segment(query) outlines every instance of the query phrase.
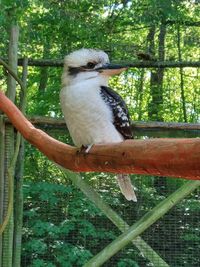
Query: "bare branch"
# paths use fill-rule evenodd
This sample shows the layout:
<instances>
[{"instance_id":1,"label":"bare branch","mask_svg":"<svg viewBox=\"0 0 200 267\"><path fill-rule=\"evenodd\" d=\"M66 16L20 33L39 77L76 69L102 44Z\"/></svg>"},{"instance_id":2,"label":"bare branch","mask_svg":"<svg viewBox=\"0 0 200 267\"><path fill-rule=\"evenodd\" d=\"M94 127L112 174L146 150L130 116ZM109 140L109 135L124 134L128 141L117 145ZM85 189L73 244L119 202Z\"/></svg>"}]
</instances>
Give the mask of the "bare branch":
<instances>
[{"instance_id":1,"label":"bare branch","mask_svg":"<svg viewBox=\"0 0 200 267\"><path fill-rule=\"evenodd\" d=\"M77 148L72 147L66 144L60 142L54 139L41 130L35 128L24 116L10 100L0 91L0 109L5 113L16 128L24 137L27 140L36 147L51 160L65 168L78 172L85 172L92 171L118 173L130 173L152 175L175 177L183 177L189 179L200 180L200 138L188 139L159 139L137 140L128 140L124 142L104 145L95 145L88 154L78 152Z\"/></svg>"}]
</instances>

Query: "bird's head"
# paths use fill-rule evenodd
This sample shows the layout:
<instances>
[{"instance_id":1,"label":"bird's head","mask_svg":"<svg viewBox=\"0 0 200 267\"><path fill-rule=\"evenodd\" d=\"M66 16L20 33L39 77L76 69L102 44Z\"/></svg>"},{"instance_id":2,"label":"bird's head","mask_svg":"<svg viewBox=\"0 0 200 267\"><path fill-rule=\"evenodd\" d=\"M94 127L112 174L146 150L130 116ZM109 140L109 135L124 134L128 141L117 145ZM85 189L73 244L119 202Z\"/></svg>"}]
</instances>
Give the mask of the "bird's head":
<instances>
[{"instance_id":1,"label":"bird's head","mask_svg":"<svg viewBox=\"0 0 200 267\"><path fill-rule=\"evenodd\" d=\"M68 83L72 81L78 81L78 82L98 77L101 77L107 80L110 76L119 74L127 68L125 66L119 65L110 64L108 56L104 51L92 49L83 49L85 48L78 50L73 52L66 56L64 62L64 66L63 79L65 84Z\"/></svg>"}]
</instances>

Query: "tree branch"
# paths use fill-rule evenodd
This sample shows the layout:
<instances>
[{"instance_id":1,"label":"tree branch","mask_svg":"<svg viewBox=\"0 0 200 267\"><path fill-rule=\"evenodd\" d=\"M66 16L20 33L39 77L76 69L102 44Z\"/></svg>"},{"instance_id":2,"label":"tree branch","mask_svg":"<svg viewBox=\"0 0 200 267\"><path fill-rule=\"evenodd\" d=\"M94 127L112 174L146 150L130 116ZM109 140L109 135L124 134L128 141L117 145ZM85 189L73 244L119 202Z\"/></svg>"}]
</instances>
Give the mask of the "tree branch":
<instances>
[{"instance_id":1,"label":"tree branch","mask_svg":"<svg viewBox=\"0 0 200 267\"><path fill-rule=\"evenodd\" d=\"M78 172L85 172L92 171L118 173L130 173L151 175L177 177L183 177L189 179L200 180L200 138L188 139L160 139L138 140L128 140L124 142L104 145L95 145L88 154L78 152L77 148L68 145L60 142L54 139L32 125L9 99L0 91L0 109L5 113L16 128L24 137L27 140L36 147L51 160L65 168Z\"/></svg>"},{"instance_id":2,"label":"tree branch","mask_svg":"<svg viewBox=\"0 0 200 267\"><path fill-rule=\"evenodd\" d=\"M17 75L12 69L5 61L0 58L0 65L2 65L11 76L17 81L20 86L23 91L24 89L24 87L22 82ZM22 67L24 63L23 62L24 58L22 61Z\"/></svg>"}]
</instances>

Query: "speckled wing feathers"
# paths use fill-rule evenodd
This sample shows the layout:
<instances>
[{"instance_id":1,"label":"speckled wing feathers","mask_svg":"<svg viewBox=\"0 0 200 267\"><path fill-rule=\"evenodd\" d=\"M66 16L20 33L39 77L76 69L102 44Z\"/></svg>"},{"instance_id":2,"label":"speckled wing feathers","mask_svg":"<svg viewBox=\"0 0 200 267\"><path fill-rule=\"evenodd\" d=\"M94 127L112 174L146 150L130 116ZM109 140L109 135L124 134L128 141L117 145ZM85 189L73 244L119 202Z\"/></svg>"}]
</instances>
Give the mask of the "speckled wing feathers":
<instances>
[{"instance_id":1,"label":"speckled wing feathers","mask_svg":"<svg viewBox=\"0 0 200 267\"><path fill-rule=\"evenodd\" d=\"M123 137L125 139L131 139L133 138L130 124L130 119L128 111L126 104L120 95L110 88L105 86L101 86L101 90L100 92L101 96L106 103L108 104L111 109L113 113L113 117L114 119L113 124L114 124L116 128Z\"/></svg>"}]
</instances>

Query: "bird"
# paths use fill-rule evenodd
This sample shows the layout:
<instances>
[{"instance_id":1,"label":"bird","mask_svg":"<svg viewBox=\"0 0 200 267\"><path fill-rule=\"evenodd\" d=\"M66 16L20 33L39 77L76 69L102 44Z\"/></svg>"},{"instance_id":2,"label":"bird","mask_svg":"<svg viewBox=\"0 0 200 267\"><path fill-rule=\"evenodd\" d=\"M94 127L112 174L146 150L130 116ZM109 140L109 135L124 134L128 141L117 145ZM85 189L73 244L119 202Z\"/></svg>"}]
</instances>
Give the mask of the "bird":
<instances>
[{"instance_id":1,"label":"bird","mask_svg":"<svg viewBox=\"0 0 200 267\"><path fill-rule=\"evenodd\" d=\"M125 102L119 94L108 86L109 78L114 75L117 75L128 68L121 65L115 65L110 63L108 55L104 51L96 49L82 48L83 49L76 50L65 56L63 72L61 77L62 87L60 93L60 100L62 112L71 137L75 146L80 147L87 147L87 153L93 144L101 144L121 142L127 139L133 139L130 123L130 116ZM117 174L118 183L122 193L127 200L137 201L133 186L129 175L125 174Z\"/></svg>"}]
</instances>

